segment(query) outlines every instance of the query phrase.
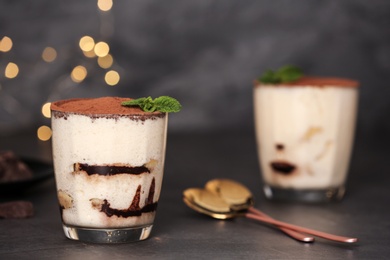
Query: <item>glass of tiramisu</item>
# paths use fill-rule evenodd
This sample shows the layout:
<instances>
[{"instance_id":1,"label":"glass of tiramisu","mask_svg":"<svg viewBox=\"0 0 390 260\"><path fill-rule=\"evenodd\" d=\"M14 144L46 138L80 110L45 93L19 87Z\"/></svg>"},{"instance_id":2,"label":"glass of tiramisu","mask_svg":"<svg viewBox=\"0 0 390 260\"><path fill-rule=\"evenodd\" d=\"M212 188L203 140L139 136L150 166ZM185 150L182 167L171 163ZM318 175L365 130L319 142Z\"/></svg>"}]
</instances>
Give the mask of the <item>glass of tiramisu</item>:
<instances>
[{"instance_id":1,"label":"glass of tiramisu","mask_svg":"<svg viewBox=\"0 0 390 260\"><path fill-rule=\"evenodd\" d=\"M57 192L64 233L69 239L100 243L117 243L143 240L149 237L153 225L162 184L166 142L168 116L166 110L161 111L154 109L144 110L135 103L131 105L123 105L132 101L128 98L109 97L86 99L72 99L53 102L51 106L52 115L53 147L53 157ZM149 98L148 108L152 107L153 100Z\"/></svg>"},{"instance_id":2,"label":"glass of tiramisu","mask_svg":"<svg viewBox=\"0 0 390 260\"><path fill-rule=\"evenodd\" d=\"M353 143L358 99L358 82L350 79L323 77L314 77L304 76L296 67L284 67L277 72L269 71L254 83L254 108L257 145L265 196L270 199L315 202L339 200L344 196L349 163Z\"/></svg>"}]
</instances>

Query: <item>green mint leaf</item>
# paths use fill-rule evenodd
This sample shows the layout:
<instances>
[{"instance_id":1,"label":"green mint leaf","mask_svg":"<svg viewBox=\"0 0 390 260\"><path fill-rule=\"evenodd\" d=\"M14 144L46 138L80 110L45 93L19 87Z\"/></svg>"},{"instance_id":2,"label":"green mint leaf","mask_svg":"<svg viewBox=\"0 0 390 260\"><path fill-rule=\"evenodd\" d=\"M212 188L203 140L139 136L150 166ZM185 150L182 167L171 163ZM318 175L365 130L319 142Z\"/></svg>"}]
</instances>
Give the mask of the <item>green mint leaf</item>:
<instances>
[{"instance_id":1,"label":"green mint leaf","mask_svg":"<svg viewBox=\"0 0 390 260\"><path fill-rule=\"evenodd\" d=\"M157 110L163 112L179 112L181 109L181 104L175 99L171 97L167 96L162 96L160 97L159 97L154 100Z\"/></svg>"},{"instance_id":2,"label":"green mint leaf","mask_svg":"<svg viewBox=\"0 0 390 260\"><path fill-rule=\"evenodd\" d=\"M135 100L126 101L122 102L121 105L126 106L138 106L143 110L147 112L154 112L156 109L154 105L153 100L151 97L142 97L144 98L133 99Z\"/></svg>"},{"instance_id":3,"label":"green mint leaf","mask_svg":"<svg viewBox=\"0 0 390 260\"><path fill-rule=\"evenodd\" d=\"M127 101L122 102L121 105L126 106L138 106L143 103L146 98L137 98L139 99L135 99Z\"/></svg>"},{"instance_id":4,"label":"green mint leaf","mask_svg":"<svg viewBox=\"0 0 390 260\"><path fill-rule=\"evenodd\" d=\"M166 113L175 112L179 112L181 109L181 104L175 99L171 97L167 96L162 96L155 99L153 100L150 96L145 98L145 97L123 102L122 101L121 105L126 106L139 106L143 111L147 112L151 112L158 111Z\"/></svg>"},{"instance_id":5,"label":"green mint leaf","mask_svg":"<svg viewBox=\"0 0 390 260\"><path fill-rule=\"evenodd\" d=\"M141 108L143 110L147 112L152 112L156 111L156 107L152 98L150 96L146 98L145 98L141 104L139 105Z\"/></svg>"},{"instance_id":6,"label":"green mint leaf","mask_svg":"<svg viewBox=\"0 0 390 260\"><path fill-rule=\"evenodd\" d=\"M295 81L302 77L303 75L303 73L301 69L297 67L289 65L290 66L285 66L280 68L277 72L278 76L279 75L281 82L290 82Z\"/></svg>"},{"instance_id":7,"label":"green mint leaf","mask_svg":"<svg viewBox=\"0 0 390 260\"><path fill-rule=\"evenodd\" d=\"M273 84L291 82L295 81L299 79L303 76L303 71L299 68L294 66L288 65L289 66L284 66L279 69L275 72L276 71L269 70L265 71L261 77L258 80L263 83L269 84Z\"/></svg>"},{"instance_id":8,"label":"green mint leaf","mask_svg":"<svg viewBox=\"0 0 390 260\"><path fill-rule=\"evenodd\" d=\"M259 79L259 81L264 82L262 83L267 83L274 84L279 82L279 78L278 80L276 73L271 70L267 70Z\"/></svg>"}]
</instances>

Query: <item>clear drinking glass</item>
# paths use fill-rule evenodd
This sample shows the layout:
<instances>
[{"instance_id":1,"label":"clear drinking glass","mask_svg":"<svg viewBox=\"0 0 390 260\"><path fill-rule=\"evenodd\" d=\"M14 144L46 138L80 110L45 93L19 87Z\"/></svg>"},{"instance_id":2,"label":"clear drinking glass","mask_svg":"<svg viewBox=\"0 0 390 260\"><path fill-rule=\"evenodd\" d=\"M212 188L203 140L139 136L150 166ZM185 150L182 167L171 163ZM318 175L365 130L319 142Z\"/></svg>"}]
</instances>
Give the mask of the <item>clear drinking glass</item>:
<instances>
[{"instance_id":1,"label":"clear drinking glass","mask_svg":"<svg viewBox=\"0 0 390 260\"><path fill-rule=\"evenodd\" d=\"M148 113L136 108L123 107L119 104L125 99L110 98L64 100L52 103L53 157L56 183L63 227L66 237L77 240L100 243L117 243L143 240L149 237L154 220L162 183L165 154L168 114L159 112Z\"/></svg>"},{"instance_id":2,"label":"clear drinking glass","mask_svg":"<svg viewBox=\"0 0 390 260\"><path fill-rule=\"evenodd\" d=\"M358 82L349 79L305 77L293 83L285 83L273 85L256 82L254 88L254 103L255 125L258 153L264 187L264 193L267 198L274 199L313 202L339 200L344 196L349 162L353 143L358 99Z\"/></svg>"}]
</instances>

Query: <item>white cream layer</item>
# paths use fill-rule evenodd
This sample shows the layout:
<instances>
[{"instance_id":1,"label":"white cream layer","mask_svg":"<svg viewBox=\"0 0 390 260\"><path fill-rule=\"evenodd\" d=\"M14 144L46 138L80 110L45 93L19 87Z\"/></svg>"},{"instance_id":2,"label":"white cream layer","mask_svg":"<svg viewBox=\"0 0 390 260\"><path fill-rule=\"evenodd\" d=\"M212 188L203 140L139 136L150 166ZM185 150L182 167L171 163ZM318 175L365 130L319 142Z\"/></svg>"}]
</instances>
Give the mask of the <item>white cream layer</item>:
<instances>
[{"instance_id":1,"label":"white cream layer","mask_svg":"<svg viewBox=\"0 0 390 260\"><path fill-rule=\"evenodd\" d=\"M302 87L296 86L290 87L263 85L254 87L254 99L255 121L258 151L264 182L274 187L304 189L321 189L342 186L346 180L354 133L358 94L357 88L328 86L322 87ZM270 163L274 161L287 161L297 166L296 170L291 176L273 172ZM276 149L276 144L282 144L285 148L281 150Z\"/></svg>"},{"instance_id":2,"label":"white cream layer","mask_svg":"<svg viewBox=\"0 0 390 260\"><path fill-rule=\"evenodd\" d=\"M92 207L91 199L106 199L112 208L121 209L127 209L131 204L137 188L141 184L141 192L140 207L142 208L145 204L153 178L155 178L155 190L153 202L157 202L159 198L163 176L164 160L165 154L168 114L163 118L156 118L136 121L125 117L117 118L99 118L93 119L83 115L71 114L64 118L52 117L53 143L53 157L57 189L69 194L73 201L72 207L63 210L63 222L69 225L85 227L108 228L141 226L153 223L155 212L149 213L143 213L141 217L108 217ZM122 174L107 177L103 176L96 176L90 177L85 174L72 174L74 163L83 163L95 165L128 164L132 166L141 166L152 160L156 160L157 164L152 172L139 175Z\"/></svg>"}]
</instances>

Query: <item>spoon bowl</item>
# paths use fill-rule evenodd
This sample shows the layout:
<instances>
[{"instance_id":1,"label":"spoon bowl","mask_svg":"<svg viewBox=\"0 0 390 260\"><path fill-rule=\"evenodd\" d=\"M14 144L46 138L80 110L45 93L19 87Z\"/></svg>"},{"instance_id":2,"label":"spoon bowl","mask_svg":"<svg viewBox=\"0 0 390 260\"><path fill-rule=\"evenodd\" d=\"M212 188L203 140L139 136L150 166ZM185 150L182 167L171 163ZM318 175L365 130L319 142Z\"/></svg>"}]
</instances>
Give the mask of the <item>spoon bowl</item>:
<instances>
[{"instance_id":1,"label":"spoon bowl","mask_svg":"<svg viewBox=\"0 0 390 260\"><path fill-rule=\"evenodd\" d=\"M248 188L238 182L227 179L214 179L207 182L205 186L206 190L210 191L215 194L216 194L229 204L230 208L238 211L243 210L247 210L252 207L254 203L252 194Z\"/></svg>"},{"instance_id":2,"label":"spoon bowl","mask_svg":"<svg viewBox=\"0 0 390 260\"><path fill-rule=\"evenodd\" d=\"M211 192L207 190L198 188L188 188L183 193L183 200L187 206L196 211L200 213L205 214L214 218L219 219L229 219L237 217L239 215L235 212L231 211L228 204L222 199Z\"/></svg>"}]
</instances>

